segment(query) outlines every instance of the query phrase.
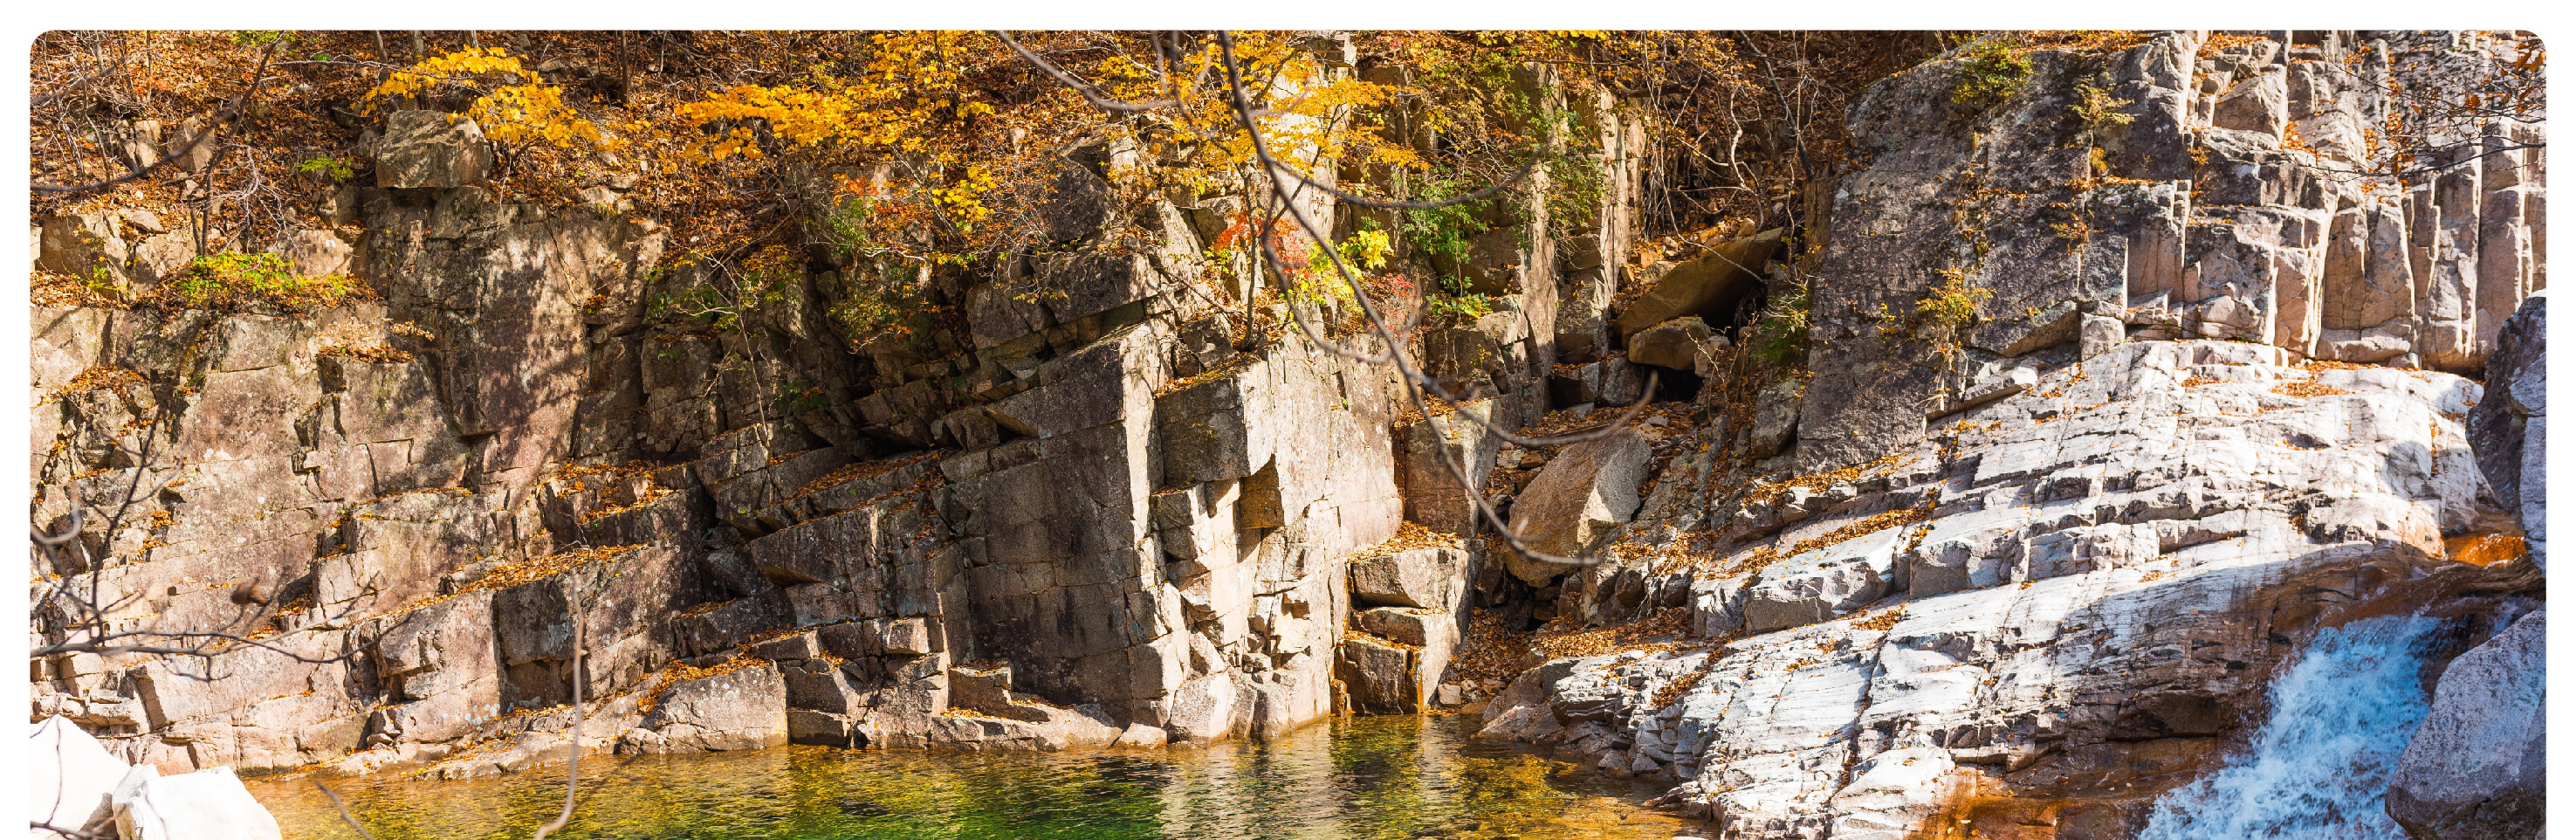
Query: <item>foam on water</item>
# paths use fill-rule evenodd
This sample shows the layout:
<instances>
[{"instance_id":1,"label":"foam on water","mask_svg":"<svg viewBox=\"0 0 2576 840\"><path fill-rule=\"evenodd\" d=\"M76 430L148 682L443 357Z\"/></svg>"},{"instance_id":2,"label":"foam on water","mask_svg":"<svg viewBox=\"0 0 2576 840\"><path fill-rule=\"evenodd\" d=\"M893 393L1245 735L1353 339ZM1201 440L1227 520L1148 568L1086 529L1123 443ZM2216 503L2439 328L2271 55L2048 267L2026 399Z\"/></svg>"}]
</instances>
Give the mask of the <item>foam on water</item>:
<instances>
[{"instance_id":1,"label":"foam on water","mask_svg":"<svg viewBox=\"0 0 2576 840\"><path fill-rule=\"evenodd\" d=\"M2427 712L2429 698L2417 679L2436 620L2410 616L2389 616L2358 621L2321 632L2269 688L2270 714L2245 754L2232 758L2207 778L2162 796L2141 840L2243 840L2247 838L2404 840L2405 835L2384 811L2383 796L2396 763Z\"/></svg>"}]
</instances>

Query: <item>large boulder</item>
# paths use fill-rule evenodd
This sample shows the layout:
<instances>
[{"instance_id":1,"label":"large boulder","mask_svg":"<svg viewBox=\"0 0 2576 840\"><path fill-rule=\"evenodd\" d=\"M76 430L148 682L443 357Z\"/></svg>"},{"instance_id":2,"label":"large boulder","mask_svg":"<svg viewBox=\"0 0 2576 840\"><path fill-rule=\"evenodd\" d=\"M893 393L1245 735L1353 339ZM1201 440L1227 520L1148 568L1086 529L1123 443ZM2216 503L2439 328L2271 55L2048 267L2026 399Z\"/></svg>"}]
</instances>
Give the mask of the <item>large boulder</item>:
<instances>
[{"instance_id":1,"label":"large boulder","mask_svg":"<svg viewBox=\"0 0 2576 840\"><path fill-rule=\"evenodd\" d=\"M1425 679L1420 667L1424 660L1419 649L1398 643L1369 638L1349 638L1336 647L1335 678L1348 689L1350 705L1357 711L1379 714L1412 714L1421 712L1437 678Z\"/></svg>"},{"instance_id":2,"label":"large boulder","mask_svg":"<svg viewBox=\"0 0 2576 840\"><path fill-rule=\"evenodd\" d=\"M254 799L229 767L218 767L180 775L144 778L130 797L119 803L115 826L123 840L280 840L282 832L275 818Z\"/></svg>"},{"instance_id":3,"label":"large boulder","mask_svg":"<svg viewBox=\"0 0 2576 840\"><path fill-rule=\"evenodd\" d=\"M1398 551L1355 558L1350 564L1348 572L1354 594L1363 603L1406 607L1447 608L1453 603L1466 570L1468 557L1464 550L1450 547L1432 547Z\"/></svg>"},{"instance_id":4,"label":"large boulder","mask_svg":"<svg viewBox=\"0 0 2576 840\"><path fill-rule=\"evenodd\" d=\"M1639 488L1652 453L1649 442L1637 431L1623 428L1606 436L1568 445L1534 477L1513 504L1512 530L1526 544L1538 551L1569 558L1582 553L1634 515L1641 502ZM1509 571L1534 586L1545 586L1552 579L1580 567L1507 552Z\"/></svg>"},{"instance_id":5,"label":"large boulder","mask_svg":"<svg viewBox=\"0 0 2576 840\"><path fill-rule=\"evenodd\" d=\"M2520 840L2541 836L2545 817L2545 702L2546 655L2545 608L2522 618L2502 633L2453 660L2439 679L2431 709L2401 758L2386 795L2386 809L2416 840Z\"/></svg>"},{"instance_id":6,"label":"large boulder","mask_svg":"<svg viewBox=\"0 0 2576 840\"><path fill-rule=\"evenodd\" d=\"M495 161L491 146L475 121L436 111L414 110L389 113L385 132L377 142L375 153L378 188L457 188L483 180Z\"/></svg>"},{"instance_id":7,"label":"large boulder","mask_svg":"<svg viewBox=\"0 0 2576 840\"><path fill-rule=\"evenodd\" d=\"M663 736L662 751L713 751L763 748L787 743L786 684L777 666L766 662L710 676L673 683L643 720L643 726Z\"/></svg>"},{"instance_id":8,"label":"large boulder","mask_svg":"<svg viewBox=\"0 0 2576 840\"><path fill-rule=\"evenodd\" d=\"M1565 405L1596 404L1610 406L1626 406L1644 398L1645 376L1624 357L1613 357L1581 365L1559 366L1549 376L1550 399L1556 404Z\"/></svg>"},{"instance_id":9,"label":"large boulder","mask_svg":"<svg viewBox=\"0 0 2576 840\"><path fill-rule=\"evenodd\" d=\"M1352 707L1365 712L1406 714L1419 712L1432 704L1442 683L1450 681L1450 663L1461 637L1461 613L1456 607L1422 608L1377 607L1352 615L1352 629L1365 636L1349 636L1338 646L1335 674L1349 690Z\"/></svg>"},{"instance_id":10,"label":"large boulder","mask_svg":"<svg viewBox=\"0 0 2576 840\"><path fill-rule=\"evenodd\" d=\"M1713 332L1701 317L1693 315L1674 319L1629 336L1628 358L1632 363L1653 365L1679 370L1694 370L1701 355L1700 346Z\"/></svg>"},{"instance_id":11,"label":"large boulder","mask_svg":"<svg viewBox=\"0 0 2576 840\"><path fill-rule=\"evenodd\" d=\"M1517 400L1489 399L1460 405L1449 413L1398 427L1398 474L1403 492L1406 518L1434 531L1453 534L1469 534L1480 525L1471 497L1481 495L1503 441L1485 427L1488 422L1503 429L1518 426ZM1460 473L1450 470L1452 463L1460 468Z\"/></svg>"},{"instance_id":12,"label":"large boulder","mask_svg":"<svg viewBox=\"0 0 2576 840\"><path fill-rule=\"evenodd\" d=\"M109 795L128 770L127 764L108 753L96 739L64 717L53 715L35 727L28 744L31 821L68 830L77 830L107 811ZM53 837L56 833L35 828L36 837Z\"/></svg>"},{"instance_id":13,"label":"large boulder","mask_svg":"<svg viewBox=\"0 0 2576 840\"><path fill-rule=\"evenodd\" d=\"M1796 434L1805 382L1786 380L1765 387L1758 395L1756 413L1747 442L1746 455L1756 458L1767 458L1779 453Z\"/></svg>"},{"instance_id":14,"label":"large boulder","mask_svg":"<svg viewBox=\"0 0 2576 840\"><path fill-rule=\"evenodd\" d=\"M1781 245L1783 230L1774 228L1725 243L1695 258L1676 264L1659 278L1651 290L1627 304L1617 322L1621 334L1633 335L1679 317L1696 315L1706 318L1721 318L1732 314L1733 306L1751 295L1761 281L1759 271Z\"/></svg>"}]
</instances>

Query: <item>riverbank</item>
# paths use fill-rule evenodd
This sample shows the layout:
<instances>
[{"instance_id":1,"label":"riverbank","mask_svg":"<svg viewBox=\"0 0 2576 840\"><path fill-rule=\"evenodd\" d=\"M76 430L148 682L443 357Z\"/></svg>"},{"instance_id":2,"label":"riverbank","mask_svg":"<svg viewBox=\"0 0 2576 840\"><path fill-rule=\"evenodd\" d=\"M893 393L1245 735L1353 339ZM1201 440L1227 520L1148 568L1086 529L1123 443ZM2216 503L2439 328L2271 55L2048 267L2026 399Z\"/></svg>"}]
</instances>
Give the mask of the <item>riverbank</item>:
<instances>
[{"instance_id":1,"label":"riverbank","mask_svg":"<svg viewBox=\"0 0 2576 840\"><path fill-rule=\"evenodd\" d=\"M624 757L584 762L582 806L565 837L799 840L803 838L1303 838L1628 838L1654 840L1700 833L1700 826L1642 805L1663 788L1612 779L1508 745L1472 740L1473 716L1341 718L1266 742L1228 741L1202 748L955 753L792 746L741 752ZM278 818L289 840L356 838L312 781L327 783L379 839L521 837L560 808L564 782L558 768L454 782L398 773L355 778L300 774L251 781L251 790Z\"/></svg>"}]
</instances>

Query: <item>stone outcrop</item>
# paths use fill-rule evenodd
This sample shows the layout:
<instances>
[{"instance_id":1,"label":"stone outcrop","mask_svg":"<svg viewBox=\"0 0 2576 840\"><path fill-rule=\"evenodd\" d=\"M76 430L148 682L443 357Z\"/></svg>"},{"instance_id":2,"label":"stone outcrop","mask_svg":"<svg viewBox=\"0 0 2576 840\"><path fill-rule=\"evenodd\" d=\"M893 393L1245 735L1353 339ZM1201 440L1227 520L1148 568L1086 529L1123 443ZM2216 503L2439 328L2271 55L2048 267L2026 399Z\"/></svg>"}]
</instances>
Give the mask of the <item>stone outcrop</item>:
<instances>
[{"instance_id":1,"label":"stone outcrop","mask_svg":"<svg viewBox=\"0 0 2576 840\"><path fill-rule=\"evenodd\" d=\"M2441 676L2430 713L2406 750L2389 785L2387 810L2413 838L2523 838L2545 836L2545 682L2546 672L2545 609L2520 618L2511 628L2453 660Z\"/></svg>"},{"instance_id":2,"label":"stone outcrop","mask_svg":"<svg viewBox=\"0 0 2576 840\"><path fill-rule=\"evenodd\" d=\"M2535 559L2546 565L2546 413L2546 293L2536 293L2524 301L2499 332L2496 353L2490 358L2487 395L2469 414L2469 434L2478 457L2478 465L2502 505L2516 517Z\"/></svg>"},{"instance_id":3,"label":"stone outcrop","mask_svg":"<svg viewBox=\"0 0 2576 840\"><path fill-rule=\"evenodd\" d=\"M372 150L376 165L376 186L391 189L452 189L482 181L494 162L491 144L485 142L482 130L474 121L432 110L406 110L387 114L387 126Z\"/></svg>"},{"instance_id":4,"label":"stone outcrop","mask_svg":"<svg viewBox=\"0 0 2576 840\"><path fill-rule=\"evenodd\" d=\"M2533 403L2495 398L2527 368L2517 329L2536 335L2538 268L2520 257L2536 230L2537 155L2455 165L2411 188L2365 192L2315 173L2355 159L2359 129L2388 104L2310 58L2348 53L2352 32L2296 45L2178 32L2108 55L2031 51L2028 85L1995 102L1951 98L1964 66L1937 60L1878 84L1856 104L1850 125L1869 162L1830 185L1830 237L1819 256L1807 373L1731 384L1703 438L1758 466L1714 475L1685 456L1658 465L1654 490L1613 540L1634 551L1560 579L1559 611L1611 623L1656 614L1665 591L1686 590L1688 634L1664 644L1554 661L1527 672L1483 709L1488 735L1543 743L1602 772L1674 779L1673 806L1713 816L1726 837L1923 836L1935 823L2063 826L2047 836L2131 836L2157 797L2249 733L2270 671L2316 629L2379 611L2427 609L2455 623L2455 646L2488 636L2539 595L2537 557L2495 548L2517 532L2501 488L2520 478ZM2362 73L2422 84L2500 53L2439 34L2374 33L2414 70L2363 61ZM2127 119L2084 123L2069 105L2084 77L2119 99ZM1972 306L1976 316L1950 326L1916 316L1928 304ZM2438 795L2469 804L2484 795L2456 786Z\"/></svg>"},{"instance_id":5,"label":"stone outcrop","mask_svg":"<svg viewBox=\"0 0 2576 840\"><path fill-rule=\"evenodd\" d=\"M1644 479L1650 447L1642 435L1623 429L1569 446L1552 458L1514 500L1512 532L1534 550L1566 559L1585 555L1635 514L1641 501L1638 490ZM1567 564L1514 553L1509 561L1511 572L1535 587L1571 569Z\"/></svg>"},{"instance_id":6,"label":"stone outcrop","mask_svg":"<svg viewBox=\"0 0 2576 840\"><path fill-rule=\"evenodd\" d=\"M1964 412L1927 441L1817 491L1794 485L1763 491L1814 512L1789 524L1735 526L1747 537L1721 556L1689 562L1689 625L1704 643L1561 660L1531 672L1484 709L1487 735L1545 743L1605 772L1675 779L1674 804L1712 815L1731 837L1903 836L1950 802L1940 791L2000 784L2013 796L2102 801L2133 816L2223 746L2262 699L2267 671L2313 629L2377 611L2446 603L2471 636L2491 631L2467 604L2529 603L2538 575L2526 560L2483 567L2446 561L2443 535L2502 527L2477 474L2462 422L2481 389L2452 374L2382 368L2293 367L2280 348L2218 341L2139 341L2041 375L2035 389Z\"/></svg>"},{"instance_id":7,"label":"stone outcrop","mask_svg":"<svg viewBox=\"0 0 2576 840\"><path fill-rule=\"evenodd\" d=\"M2456 165L2401 190L2364 189L2365 179L2330 176L2356 161L2360 126L2382 125L2393 103L2374 86L2391 78L2412 89L2510 56L2439 33L2331 33L2323 45L2284 48L2272 40L2219 46L2198 33L2173 33L2107 56L2036 50L2019 94L1962 116L1951 95L1967 71L1964 61L1935 61L1874 86L1854 105L1849 128L1871 162L1833 188L1832 235L1816 290L1812 401L1796 435L1802 473L1855 465L1921 438L1930 426L1921 408L2023 367L2051 367L2124 339L2201 337L2269 344L2308 358L2474 373L2485 365L2503 321L2543 277L2530 249L2540 227L2539 150L2521 149ZM1905 324L1946 273L1983 292L1955 360L1939 359L1931 337ZM2087 122L2075 100L2085 79L2123 103L2114 118ZM1916 330L1908 340L1878 341L1883 326ZM2345 56L2358 56L2356 70L2335 71ZM2315 144L2288 143L2285 125Z\"/></svg>"},{"instance_id":8,"label":"stone outcrop","mask_svg":"<svg viewBox=\"0 0 2576 840\"><path fill-rule=\"evenodd\" d=\"M2389 814L2415 838L2529 837L2545 833L2545 608L2520 618L2506 631L2454 659L2438 679L2429 715L2407 746L2385 800ZM2488 366L2488 389L2469 417L2468 434L2488 485L2522 528L2533 563L2545 563L2545 296L2535 293L2503 327Z\"/></svg>"},{"instance_id":9,"label":"stone outcrop","mask_svg":"<svg viewBox=\"0 0 2576 840\"><path fill-rule=\"evenodd\" d=\"M39 619L41 638L175 626L264 638L207 658L78 653L42 662L36 704L92 727L114 753L175 775L211 766L366 768L447 761L447 776L514 770L558 759L575 745L566 708L576 681L592 699L577 746L642 752L748 748L789 741L863 746L1041 748L1264 736L1334 713L1336 651L1355 611L1348 559L1395 536L1408 514L1463 533L1498 446L1471 417L1514 428L1552 354L1557 237L1499 228L1471 265L1496 313L1450 330L1428 365L1479 374L1490 399L1406 426L1392 374L1287 335L1246 328L1204 271L1196 210L1154 205L1134 219L1160 246L1064 248L1002 276L945 278L934 292L961 324L878 341L854 357L825 310L847 276L884 269L844 257L812 264L776 299L728 329L649 305L714 280L703 264L659 271L664 231L621 210L631 178L599 177L575 207L505 199L484 184L493 162L475 124L434 111L396 111L362 149L375 179L340 188L327 203L341 229L293 232L275 245L301 271L347 271L382 297L314 311L40 310L35 343L37 520L65 527L83 509L81 551L48 558L45 572L95 581L111 611L100 625L58 611ZM51 270L157 283L143 259L169 231L148 214L107 212L46 219L38 260ZM1431 578L1409 566L1407 609L1463 610L1469 562L1449 548ZM1067 241L1110 221L1103 192L1074 189L1048 213ZM1000 667L1000 689L959 693L960 676ZM1413 671L1436 687L1446 654Z\"/></svg>"},{"instance_id":10,"label":"stone outcrop","mask_svg":"<svg viewBox=\"0 0 2576 840\"><path fill-rule=\"evenodd\" d=\"M2516 149L2379 189L2320 173L2357 161L2390 107L2376 85L2498 60L2484 36L2328 33L2292 44L2183 31L2111 51L2037 48L2015 93L1959 98L1967 58L1946 55L1875 84L1851 111L1852 167L1811 184L1790 227L1740 220L1647 247L1638 214L1652 134L1615 96L1567 98L1540 66L1511 83L1601 133L1598 207L1525 200L1459 255L1393 255L1485 294L1491 309L1428 321L1410 348L1449 399L1415 402L1388 369L1332 351L1289 323L1346 324L1341 303L1265 303L1212 247L1245 195L1149 196L1123 204L1092 167L1067 161L1041 217L1048 245L984 269L923 277L918 327L852 344L834 308L898 267L815 252L763 303L723 321L653 306L720 280L713 266L664 263L665 229L630 214L633 177L588 177L574 206L504 196L478 126L435 111L397 111L362 150L376 173L328 197L332 225L259 243L307 273L347 272L377 296L319 310L40 309L32 313L34 520L79 534L36 571L103 593L104 616L38 604L37 643L175 626L257 639L196 656L75 651L36 662L34 704L164 783L173 810L199 770L424 766L445 777L528 770L586 749L655 754L813 743L848 748L1069 750L1271 736L1334 714L1477 710L1489 736L1542 743L1598 772L1671 783L1666 800L1731 838L1912 837L1967 803L2061 836L2126 836L2154 800L2246 736L2273 671L2325 626L2404 609L2442 620L2453 661L2391 811L2415 827L2522 818L2537 720L2478 717L2477 701L2526 704L2545 543L2541 149ZM195 247L141 210L93 210L38 219L37 265L134 298L183 267ZM1772 359L1744 319L1812 296L1804 358ZM1300 198L1325 226L1402 222L1313 192ZM1406 104L1389 106L1389 135L1436 142ZM1507 549L1480 502L1549 559ZM1134 149L1102 148L1109 170L1154 165ZM1374 353L1374 339L1319 325L1348 352ZM2474 768L2430 759L2466 750L2502 763Z\"/></svg>"}]
</instances>

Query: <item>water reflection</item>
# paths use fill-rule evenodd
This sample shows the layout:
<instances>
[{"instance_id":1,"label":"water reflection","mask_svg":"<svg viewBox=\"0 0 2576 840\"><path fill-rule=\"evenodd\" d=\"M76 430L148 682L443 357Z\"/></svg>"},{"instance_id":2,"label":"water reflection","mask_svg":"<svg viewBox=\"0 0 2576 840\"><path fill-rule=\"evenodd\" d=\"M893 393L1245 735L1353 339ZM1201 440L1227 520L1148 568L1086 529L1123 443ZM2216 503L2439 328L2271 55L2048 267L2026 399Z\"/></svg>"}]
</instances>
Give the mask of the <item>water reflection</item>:
<instances>
[{"instance_id":1,"label":"water reflection","mask_svg":"<svg viewBox=\"0 0 2576 840\"><path fill-rule=\"evenodd\" d=\"M566 837L722 840L852 838L1525 838L1669 838L1685 827L1669 817L1634 806L1660 789L1601 779L1507 747L1470 741L1472 718L1365 718L1335 721L1268 744L1229 743L1206 749L1072 754L857 752L795 746L747 753L649 757L585 763L585 803ZM560 807L561 776L538 772L492 780L438 781L392 777L334 780L334 787L380 840L523 837ZM290 840L357 838L318 792L301 780L254 781L252 791L276 813Z\"/></svg>"}]
</instances>

